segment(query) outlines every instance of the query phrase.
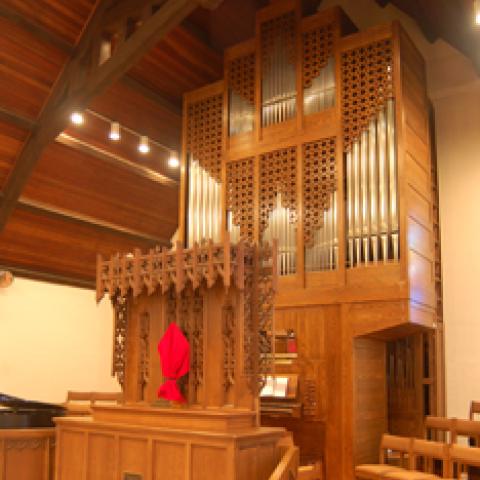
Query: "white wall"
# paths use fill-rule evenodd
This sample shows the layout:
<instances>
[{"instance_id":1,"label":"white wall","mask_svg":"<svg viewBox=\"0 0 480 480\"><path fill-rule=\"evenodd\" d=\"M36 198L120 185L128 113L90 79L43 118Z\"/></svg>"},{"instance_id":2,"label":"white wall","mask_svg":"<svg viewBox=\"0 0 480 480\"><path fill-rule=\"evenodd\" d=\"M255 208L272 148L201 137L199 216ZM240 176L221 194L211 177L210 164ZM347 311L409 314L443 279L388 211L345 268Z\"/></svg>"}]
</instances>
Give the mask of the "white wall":
<instances>
[{"instance_id":1,"label":"white wall","mask_svg":"<svg viewBox=\"0 0 480 480\"><path fill-rule=\"evenodd\" d=\"M61 402L65 400L67 390L96 391L118 391L118 384L110 375L112 347L112 335L113 323L112 310L107 298L97 306L94 291L17 278L9 288L0 288L0 392L29 399L51 402Z\"/></svg>"},{"instance_id":2,"label":"white wall","mask_svg":"<svg viewBox=\"0 0 480 480\"><path fill-rule=\"evenodd\" d=\"M477 306L480 292L480 85L477 81L468 88L461 88L435 100L440 189L442 257L444 301L446 364L447 415L465 418L468 414L470 400L480 400L480 311Z\"/></svg>"}]
</instances>

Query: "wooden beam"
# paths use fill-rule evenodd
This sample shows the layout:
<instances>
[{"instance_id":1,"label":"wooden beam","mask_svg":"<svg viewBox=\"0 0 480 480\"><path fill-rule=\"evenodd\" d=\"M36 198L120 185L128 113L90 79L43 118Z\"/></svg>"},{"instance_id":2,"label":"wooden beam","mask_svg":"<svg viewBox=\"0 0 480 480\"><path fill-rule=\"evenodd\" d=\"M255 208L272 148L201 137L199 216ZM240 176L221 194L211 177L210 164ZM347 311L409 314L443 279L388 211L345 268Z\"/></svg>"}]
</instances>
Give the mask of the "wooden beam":
<instances>
[{"instance_id":1,"label":"wooden beam","mask_svg":"<svg viewBox=\"0 0 480 480\"><path fill-rule=\"evenodd\" d=\"M146 98L154 102L163 108L164 108L170 112L181 117L182 113L182 107L181 103L174 102L158 92L153 90L145 85L141 82L135 79L129 75L122 76L121 82L122 84L140 94Z\"/></svg>"},{"instance_id":2,"label":"wooden beam","mask_svg":"<svg viewBox=\"0 0 480 480\"><path fill-rule=\"evenodd\" d=\"M93 63L99 60L94 56L102 39L102 23L106 11L111 5L111 0L100 0L81 38L73 56L58 79L52 93L39 118L39 124L24 146L6 182L3 201L0 206L0 230L4 227L44 147L56 137L68 125L70 112L76 108L85 108L92 99L124 74L169 31L183 20L198 4L191 0L168 0L128 38L118 46L112 57L100 65Z\"/></svg>"},{"instance_id":3,"label":"wooden beam","mask_svg":"<svg viewBox=\"0 0 480 480\"><path fill-rule=\"evenodd\" d=\"M45 42L70 55L71 55L74 49L74 46L64 39L53 32L47 29L35 22L26 18L21 14L2 3L0 3L0 16L10 22L14 23L24 30L26 30L39 40Z\"/></svg>"},{"instance_id":4,"label":"wooden beam","mask_svg":"<svg viewBox=\"0 0 480 480\"><path fill-rule=\"evenodd\" d=\"M114 154L85 142L65 133L62 133L54 140L58 143L87 154L106 162L110 163L128 170L133 174L141 176L159 184L177 188L179 182L148 167L137 164L119 155Z\"/></svg>"},{"instance_id":5,"label":"wooden beam","mask_svg":"<svg viewBox=\"0 0 480 480\"><path fill-rule=\"evenodd\" d=\"M66 222L80 224L88 227L98 232L121 237L135 242L148 243L152 245L170 246L170 239L148 235L144 233L118 225L74 212L55 207L27 198L21 197L17 203L17 208L34 213L60 219Z\"/></svg>"},{"instance_id":6,"label":"wooden beam","mask_svg":"<svg viewBox=\"0 0 480 480\"><path fill-rule=\"evenodd\" d=\"M30 131L34 129L36 125L35 120L30 118L25 117L15 112L5 109L0 106L0 120L13 125L20 128L24 130Z\"/></svg>"}]
</instances>

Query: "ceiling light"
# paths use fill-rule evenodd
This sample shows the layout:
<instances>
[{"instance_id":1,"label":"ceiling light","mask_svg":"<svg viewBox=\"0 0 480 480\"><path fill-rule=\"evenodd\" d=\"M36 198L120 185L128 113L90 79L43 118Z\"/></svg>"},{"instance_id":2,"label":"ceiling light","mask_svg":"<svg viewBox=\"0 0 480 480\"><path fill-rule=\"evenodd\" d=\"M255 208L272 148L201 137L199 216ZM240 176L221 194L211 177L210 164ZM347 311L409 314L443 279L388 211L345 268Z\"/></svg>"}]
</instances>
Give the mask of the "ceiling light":
<instances>
[{"instance_id":1,"label":"ceiling light","mask_svg":"<svg viewBox=\"0 0 480 480\"><path fill-rule=\"evenodd\" d=\"M110 130L109 134L109 138L114 141L116 141L120 140L120 124L117 122L111 122Z\"/></svg>"},{"instance_id":2,"label":"ceiling light","mask_svg":"<svg viewBox=\"0 0 480 480\"><path fill-rule=\"evenodd\" d=\"M180 164L177 153L172 151L168 161L168 165L172 168L178 168Z\"/></svg>"},{"instance_id":3,"label":"ceiling light","mask_svg":"<svg viewBox=\"0 0 480 480\"><path fill-rule=\"evenodd\" d=\"M480 25L480 1L478 0L474 0L474 13L475 23L478 25Z\"/></svg>"},{"instance_id":4,"label":"ceiling light","mask_svg":"<svg viewBox=\"0 0 480 480\"><path fill-rule=\"evenodd\" d=\"M77 111L76 111L72 113L70 117L71 122L76 125L82 125L84 122L84 117L82 113Z\"/></svg>"},{"instance_id":5,"label":"ceiling light","mask_svg":"<svg viewBox=\"0 0 480 480\"><path fill-rule=\"evenodd\" d=\"M146 136L141 136L140 138L140 142L138 146L138 150L143 154L145 154L149 153L150 149L148 137Z\"/></svg>"}]
</instances>

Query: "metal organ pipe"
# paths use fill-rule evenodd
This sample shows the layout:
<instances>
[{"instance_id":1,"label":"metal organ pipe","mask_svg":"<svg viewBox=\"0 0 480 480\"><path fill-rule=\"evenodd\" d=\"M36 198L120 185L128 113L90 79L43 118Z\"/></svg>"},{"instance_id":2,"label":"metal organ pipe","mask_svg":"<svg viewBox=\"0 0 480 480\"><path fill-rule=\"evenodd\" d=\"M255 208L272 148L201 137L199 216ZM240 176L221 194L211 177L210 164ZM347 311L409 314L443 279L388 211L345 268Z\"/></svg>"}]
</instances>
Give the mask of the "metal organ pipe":
<instances>
[{"instance_id":1,"label":"metal organ pipe","mask_svg":"<svg viewBox=\"0 0 480 480\"><path fill-rule=\"evenodd\" d=\"M229 96L229 135L232 136L243 133L252 131L254 123L254 106L247 100L238 94L231 90L230 89Z\"/></svg>"},{"instance_id":2,"label":"metal organ pipe","mask_svg":"<svg viewBox=\"0 0 480 480\"><path fill-rule=\"evenodd\" d=\"M221 198L220 185L201 167L197 161L189 160L189 176L188 183L189 187L188 196L188 210L187 214L188 220L188 233L187 237L188 243L188 247L192 247L194 243L210 238L215 242L220 242L221 204Z\"/></svg>"},{"instance_id":3,"label":"metal organ pipe","mask_svg":"<svg viewBox=\"0 0 480 480\"><path fill-rule=\"evenodd\" d=\"M263 235L263 240L271 244L274 239L278 239L278 249L279 255L278 262L280 275L288 275L296 272L296 230L295 225L290 222L290 209L282 207L281 200L281 195L277 193L277 199L276 206L269 216L269 223Z\"/></svg>"},{"instance_id":4,"label":"metal organ pipe","mask_svg":"<svg viewBox=\"0 0 480 480\"><path fill-rule=\"evenodd\" d=\"M390 227L392 242L393 258L398 261L399 257L399 227L398 212L397 163L396 151L395 144L396 140L395 135L395 108L393 99L388 99L386 110L387 116L387 134L388 154L389 176L389 190L390 200L389 204L390 210Z\"/></svg>"},{"instance_id":5,"label":"metal organ pipe","mask_svg":"<svg viewBox=\"0 0 480 480\"><path fill-rule=\"evenodd\" d=\"M319 75L313 79L311 85L304 89L304 114L307 115L325 110L334 106L335 102L335 63L332 56L328 61L324 68L321 69Z\"/></svg>"},{"instance_id":6,"label":"metal organ pipe","mask_svg":"<svg viewBox=\"0 0 480 480\"><path fill-rule=\"evenodd\" d=\"M347 265L351 267L378 261L399 260L398 180L395 129L395 108L394 99L389 99L386 104L370 122L368 128L360 134L360 138L353 142L350 151L345 154L346 169L347 206Z\"/></svg>"},{"instance_id":7,"label":"metal organ pipe","mask_svg":"<svg viewBox=\"0 0 480 480\"><path fill-rule=\"evenodd\" d=\"M288 58L288 49L287 45L283 45L282 37L280 35L273 44L269 59L269 68L262 72L262 126L268 126L274 124L280 123L294 117L296 113L296 71L295 66Z\"/></svg>"},{"instance_id":8,"label":"metal organ pipe","mask_svg":"<svg viewBox=\"0 0 480 480\"><path fill-rule=\"evenodd\" d=\"M305 250L305 265L306 271L316 271L333 270L337 268L338 262L338 246L337 223L337 192L330 193L330 208L322 213L323 221L323 226L313 232L313 245Z\"/></svg>"}]
</instances>

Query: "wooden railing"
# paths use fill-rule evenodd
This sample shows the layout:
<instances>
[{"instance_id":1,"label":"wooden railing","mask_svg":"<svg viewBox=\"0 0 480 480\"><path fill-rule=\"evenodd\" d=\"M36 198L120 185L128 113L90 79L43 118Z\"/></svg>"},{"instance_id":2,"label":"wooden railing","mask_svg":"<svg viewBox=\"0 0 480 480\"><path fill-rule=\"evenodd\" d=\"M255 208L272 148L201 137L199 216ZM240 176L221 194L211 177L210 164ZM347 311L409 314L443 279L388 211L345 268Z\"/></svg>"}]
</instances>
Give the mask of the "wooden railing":
<instances>
[{"instance_id":1,"label":"wooden railing","mask_svg":"<svg viewBox=\"0 0 480 480\"><path fill-rule=\"evenodd\" d=\"M299 459L299 449L292 444L290 445L282 445L278 447L279 455L280 459L278 464L272 474L269 478L269 480L296 480L298 475Z\"/></svg>"}]
</instances>

